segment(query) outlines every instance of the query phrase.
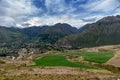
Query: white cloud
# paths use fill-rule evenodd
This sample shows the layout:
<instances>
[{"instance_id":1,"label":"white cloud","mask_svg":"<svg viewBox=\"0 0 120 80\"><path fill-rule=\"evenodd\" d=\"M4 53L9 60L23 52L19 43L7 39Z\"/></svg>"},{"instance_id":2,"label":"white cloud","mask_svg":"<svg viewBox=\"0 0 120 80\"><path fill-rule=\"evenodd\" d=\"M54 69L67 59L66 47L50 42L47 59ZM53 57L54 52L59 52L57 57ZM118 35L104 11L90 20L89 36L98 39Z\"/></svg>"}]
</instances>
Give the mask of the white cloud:
<instances>
[{"instance_id":1,"label":"white cloud","mask_svg":"<svg viewBox=\"0 0 120 80\"><path fill-rule=\"evenodd\" d=\"M70 6L72 5L66 5L65 1L63 0L45 0L45 5L48 11L48 12L44 14L44 16L39 17L35 17L31 18L27 21L23 23L21 23L21 25L18 24L19 27L36 26L51 25L53 25L57 23L67 23L73 26L73 27L77 27L78 28L88 23L96 22L94 21L89 21L91 22L85 21L81 20L83 19L78 18L79 14L75 15L77 14L72 14L72 12L77 8ZM50 13L58 13L58 15L52 15L51 17ZM61 15L61 12L65 12L65 13Z\"/></svg>"},{"instance_id":2,"label":"white cloud","mask_svg":"<svg viewBox=\"0 0 120 80\"><path fill-rule=\"evenodd\" d=\"M67 23L75 27L80 27L88 23L91 23L104 17L105 16L111 15L111 13L109 14L105 14L113 11L113 15L120 14L120 8L117 9L118 6L119 8L120 2L119 0L88 0L88 2L84 4L80 4L78 8L78 3L83 0L71 0L73 1L68 4L64 1L66 0L45 0L45 4L46 12L45 11L44 15L36 15L38 16L34 15L38 13L40 14L40 11L43 9L35 7L32 2L34 0L0 0L0 25L7 26L12 26L16 25L18 27L35 26L49 25L53 25L57 23ZM101 12L100 14L94 13L96 14L92 14L95 12ZM75 7L76 5L74 4L77 4L77 7Z\"/></svg>"},{"instance_id":3,"label":"white cloud","mask_svg":"<svg viewBox=\"0 0 120 80\"><path fill-rule=\"evenodd\" d=\"M120 2L117 0L104 0L104 1L96 5L96 7L90 9L93 11L99 11L97 10L104 11L111 11L118 7L120 4Z\"/></svg>"},{"instance_id":4,"label":"white cloud","mask_svg":"<svg viewBox=\"0 0 120 80\"><path fill-rule=\"evenodd\" d=\"M120 15L120 8L117 8L114 12L113 16L114 15L115 16L116 15Z\"/></svg>"},{"instance_id":5,"label":"white cloud","mask_svg":"<svg viewBox=\"0 0 120 80\"><path fill-rule=\"evenodd\" d=\"M36 13L37 9L37 8L32 5L31 0L1 0L0 3L0 11L1 9L0 14L0 19L1 17L0 21L0 25L3 25L4 22L4 26L14 26L14 24L19 22L23 20L22 19L26 18L26 17L35 13Z\"/></svg>"},{"instance_id":6,"label":"white cloud","mask_svg":"<svg viewBox=\"0 0 120 80\"><path fill-rule=\"evenodd\" d=\"M115 9L119 6L120 6L120 1L118 0L99 0L97 1L92 1L94 2L91 1L86 4L87 5L82 5L82 7L86 8L86 10L93 12L94 11L98 11L102 12L100 11L107 12L111 11ZM81 5L80 6L81 8Z\"/></svg>"},{"instance_id":7,"label":"white cloud","mask_svg":"<svg viewBox=\"0 0 120 80\"><path fill-rule=\"evenodd\" d=\"M3 26L12 26L16 24L15 20L13 18L5 16L0 16L0 25Z\"/></svg>"},{"instance_id":8,"label":"white cloud","mask_svg":"<svg viewBox=\"0 0 120 80\"><path fill-rule=\"evenodd\" d=\"M22 22L22 27L27 27L34 26L38 26L49 25L53 25L59 23L67 23L74 27L80 28L82 26L88 23L92 23L96 21L91 21L93 22L89 21L91 22L83 21L82 19L70 18L70 17L66 15L67 16L52 16L54 17L48 16L38 17L34 17L27 21L23 23ZM24 26L25 24L26 26ZM27 24L28 25L26 25L26 24Z\"/></svg>"}]
</instances>

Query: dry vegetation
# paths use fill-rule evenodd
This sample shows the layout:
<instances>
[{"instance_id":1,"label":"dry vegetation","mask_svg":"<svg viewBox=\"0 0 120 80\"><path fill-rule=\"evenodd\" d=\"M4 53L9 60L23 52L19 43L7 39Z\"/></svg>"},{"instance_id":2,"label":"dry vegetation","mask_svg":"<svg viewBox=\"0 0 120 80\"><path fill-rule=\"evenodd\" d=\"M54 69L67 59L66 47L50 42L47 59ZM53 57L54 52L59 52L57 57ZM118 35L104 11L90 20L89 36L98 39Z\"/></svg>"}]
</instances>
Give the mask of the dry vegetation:
<instances>
[{"instance_id":1,"label":"dry vegetation","mask_svg":"<svg viewBox=\"0 0 120 80\"><path fill-rule=\"evenodd\" d=\"M44 68L21 68L17 69L19 68L9 70L5 71L7 70L1 70L1 73L0 80L57 80L55 79L60 80L115 80L119 77L110 72L106 70L94 70L78 69L71 68L59 67L46 67Z\"/></svg>"},{"instance_id":2,"label":"dry vegetation","mask_svg":"<svg viewBox=\"0 0 120 80\"><path fill-rule=\"evenodd\" d=\"M32 59L16 60L7 60L9 59L5 60L6 59L0 61L5 63L0 64L0 80L119 80L120 76L120 74L118 73L114 73L105 69L86 69L78 68L62 67L42 67L34 66L30 66L28 65L33 65ZM97 52L102 50L103 51L110 51L108 50L115 52L116 50L115 56L106 63L107 65L110 64L108 65L114 64L115 66L120 64L119 61L120 63L120 57L119 59L120 53L119 49L120 47L118 45L117 46L107 47L108 46L101 47L91 48L87 48L79 50L76 51L83 51L94 52L98 51ZM52 53L50 52L47 53L42 55L40 54L34 55L31 57L36 58L41 57ZM84 60L84 58L76 56L73 56L79 58L82 60L80 61ZM74 57L73 62L77 60ZM67 55L68 59L70 58L69 54L68 56ZM57 53L60 54L62 53Z\"/></svg>"},{"instance_id":3,"label":"dry vegetation","mask_svg":"<svg viewBox=\"0 0 120 80\"><path fill-rule=\"evenodd\" d=\"M107 64L112 65L118 67L120 67L120 51L116 51L115 54L116 55L105 64Z\"/></svg>"}]
</instances>

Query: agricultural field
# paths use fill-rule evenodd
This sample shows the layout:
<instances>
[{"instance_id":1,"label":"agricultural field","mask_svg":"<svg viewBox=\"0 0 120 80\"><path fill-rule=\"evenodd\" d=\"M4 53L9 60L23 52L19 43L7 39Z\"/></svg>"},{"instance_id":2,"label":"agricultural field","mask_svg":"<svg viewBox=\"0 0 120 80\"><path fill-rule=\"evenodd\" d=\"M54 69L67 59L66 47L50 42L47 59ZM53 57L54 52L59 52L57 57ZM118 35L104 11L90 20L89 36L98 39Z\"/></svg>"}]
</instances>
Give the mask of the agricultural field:
<instances>
[{"instance_id":1,"label":"agricultural field","mask_svg":"<svg viewBox=\"0 0 120 80\"><path fill-rule=\"evenodd\" d=\"M2 64L0 64L0 80L116 80L120 78L119 74L115 74L112 72L108 70L92 65L82 63L82 61L95 62L98 64L100 64L104 63L111 58L111 57L115 55L111 52L71 52L73 51L65 52L52 51L46 54L42 54L34 55L35 56L33 59L29 60L27 59L14 61L10 61L3 63L1 60ZM77 61L77 60L81 58L81 56L83 57L81 61ZM26 61L26 65L25 65L21 63L25 63ZM103 58L105 58L104 60L100 60ZM76 60L75 62L74 59ZM22 65L17 65L20 64ZM73 61L72 59L73 58ZM30 65L27 65L28 64Z\"/></svg>"},{"instance_id":2,"label":"agricultural field","mask_svg":"<svg viewBox=\"0 0 120 80\"><path fill-rule=\"evenodd\" d=\"M76 55L82 56L84 59L86 61L100 63L105 63L106 62L114 56L114 53L112 52L67 52L67 54Z\"/></svg>"},{"instance_id":3,"label":"agricultural field","mask_svg":"<svg viewBox=\"0 0 120 80\"><path fill-rule=\"evenodd\" d=\"M95 67L89 66L81 63L75 62L71 62L67 60L66 56L62 55L58 55L53 54L49 55L48 55L38 59L34 60L34 61L36 64L36 66L60 66L73 67L86 68L93 68L93 69L97 67Z\"/></svg>"}]
</instances>

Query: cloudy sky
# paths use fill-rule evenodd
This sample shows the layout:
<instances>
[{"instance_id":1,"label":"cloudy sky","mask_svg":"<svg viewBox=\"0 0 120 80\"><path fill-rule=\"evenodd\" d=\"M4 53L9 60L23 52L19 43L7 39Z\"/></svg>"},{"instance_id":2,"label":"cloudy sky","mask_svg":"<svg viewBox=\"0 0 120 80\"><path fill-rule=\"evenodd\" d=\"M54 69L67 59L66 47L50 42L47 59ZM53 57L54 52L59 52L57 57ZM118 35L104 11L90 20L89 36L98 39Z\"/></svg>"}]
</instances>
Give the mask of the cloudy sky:
<instances>
[{"instance_id":1,"label":"cloudy sky","mask_svg":"<svg viewBox=\"0 0 120 80\"><path fill-rule=\"evenodd\" d=\"M0 0L0 25L9 27L12 26L20 27L35 26L49 25L53 25L57 23L67 23L73 26L78 28L88 23L92 23L102 18L102 17L115 15L119 15L120 13L120 0Z\"/></svg>"}]
</instances>

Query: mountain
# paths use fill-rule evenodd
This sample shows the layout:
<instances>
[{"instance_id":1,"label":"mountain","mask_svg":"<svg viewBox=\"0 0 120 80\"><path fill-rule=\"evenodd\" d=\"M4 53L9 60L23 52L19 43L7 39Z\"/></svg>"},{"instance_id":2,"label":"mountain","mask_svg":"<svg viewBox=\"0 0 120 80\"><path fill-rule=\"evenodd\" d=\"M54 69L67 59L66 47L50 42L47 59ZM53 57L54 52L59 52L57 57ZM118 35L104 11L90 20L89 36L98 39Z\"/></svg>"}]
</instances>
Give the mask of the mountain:
<instances>
[{"instance_id":1,"label":"mountain","mask_svg":"<svg viewBox=\"0 0 120 80\"><path fill-rule=\"evenodd\" d=\"M83 27L84 30L81 31L81 33L73 35L71 35L67 36L62 39L61 39L56 43L60 46L72 46L70 47L75 48L90 47L96 46L107 45L116 44L120 44L120 16L110 16L106 17L102 19L101 19L95 23L91 24L87 24L89 25Z\"/></svg>"},{"instance_id":2,"label":"mountain","mask_svg":"<svg viewBox=\"0 0 120 80\"><path fill-rule=\"evenodd\" d=\"M37 26L39 27L34 26L32 27L24 28L20 29L20 32L26 35L30 38L36 37L48 28L50 26Z\"/></svg>"},{"instance_id":3,"label":"mountain","mask_svg":"<svg viewBox=\"0 0 120 80\"><path fill-rule=\"evenodd\" d=\"M0 27L0 43L10 43L21 42L24 38L25 40L26 36L23 36L23 35L21 32L20 33L18 28L9 28L1 26ZM21 38L22 38L22 39L21 40Z\"/></svg>"},{"instance_id":4,"label":"mountain","mask_svg":"<svg viewBox=\"0 0 120 80\"><path fill-rule=\"evenodd\" d=\"M87 24L85 25L80 28L79 29L79 33L83 32L84 30L88 28L91 24Z\"/></svg>"},{"instance_id":5,"label":"mountain","mask_svg":"<svg viewBox=\"0 0 120 80\"><path fill-rule=\"evenodd\" d=\"M78 29L74 27L73 27L70 25L65 23L61 24L63 23L59 23L57 24L56 24L53 26L48 27L44 32L45 33L49 33L54 32L59 33L65 35L67 35L79 33Z\"/></svg>"},{"instance_id":6,"label":"mountain","mask_svg":"<svg viewBox=\"0 0 120 80\"><path fill-rule=\"evenodd\" d=\"M0 56L12 56L10 55L18 56L19 51L21 51L23 47L24 48L27 49L24 51L28 51L26 53L32 52L34 51L36 53L45 52L47 50L56 49L58 48L54 47L55 44L58 39L59 41L59 39L69 35L79 33L78 29L73 27L68 24L62 23L64 24L59 23L57 24L56 24L52 26L41 26L35 27L35 26L27 28L21 28L23 29L13 27L7 28L9 27L2 27L1 25L0 30Z\"/></svg>"},{"instance_id":7,"label":"mountain","mask_svg":"<svg viewBox=\"0 0 120 80\"><path fill-rule=\"evenodd\" d=\"M23 49L23 52L28 53L32 52L37 53L45 52L48 50L60 50L64 48L74 48L72 49L78 48L89 47L105 45L118 44L120 44L120 16L110 16L106 17L97 21L96 23L88 24L79 29L76 28L69 25L70 24L63 23L59 23L52 26L41 26L35 27L35 26L27 28L21 28L23 29L16 28L10 27L12 28L2 27L1 25L0 30L0 55L6 56L11 55L19 56L18 55L19 51L22 51Z\"/></svg>"},{"instance_id":8,"label":"mountain","mask_svg":"<svg viewBox=\"0 0 120 80\"><path fill-rule=\"evenodd\" d=\"M41 26L37 27L24 28L20 31L25 35L26 35L31 39L33 39L36 38L34 39L38 38L47 43L54 43L59 39L65 36L67 36L73 34L79 33L78 29L74 27L73 27L68 24L62 23L64 24L59 23L57 24L56 24L52 26L43 26L39 27Z\"/></svg>"},{"instance_id":9,"label":"mountain","mask_svg":"<svg viewBox=\"0 0 120 80\"><path fill-rule=\"evenodd\" d=\"M11 27L11 28L0 26L0 56L5 55L3 56L14 54L15 56L17 52L15 51L18 51L19 47L21 47L22 43L27 39L27 36L23 35L21 32L20 33L18 28L15 28Z\"/></svg>"}]
</instances>

